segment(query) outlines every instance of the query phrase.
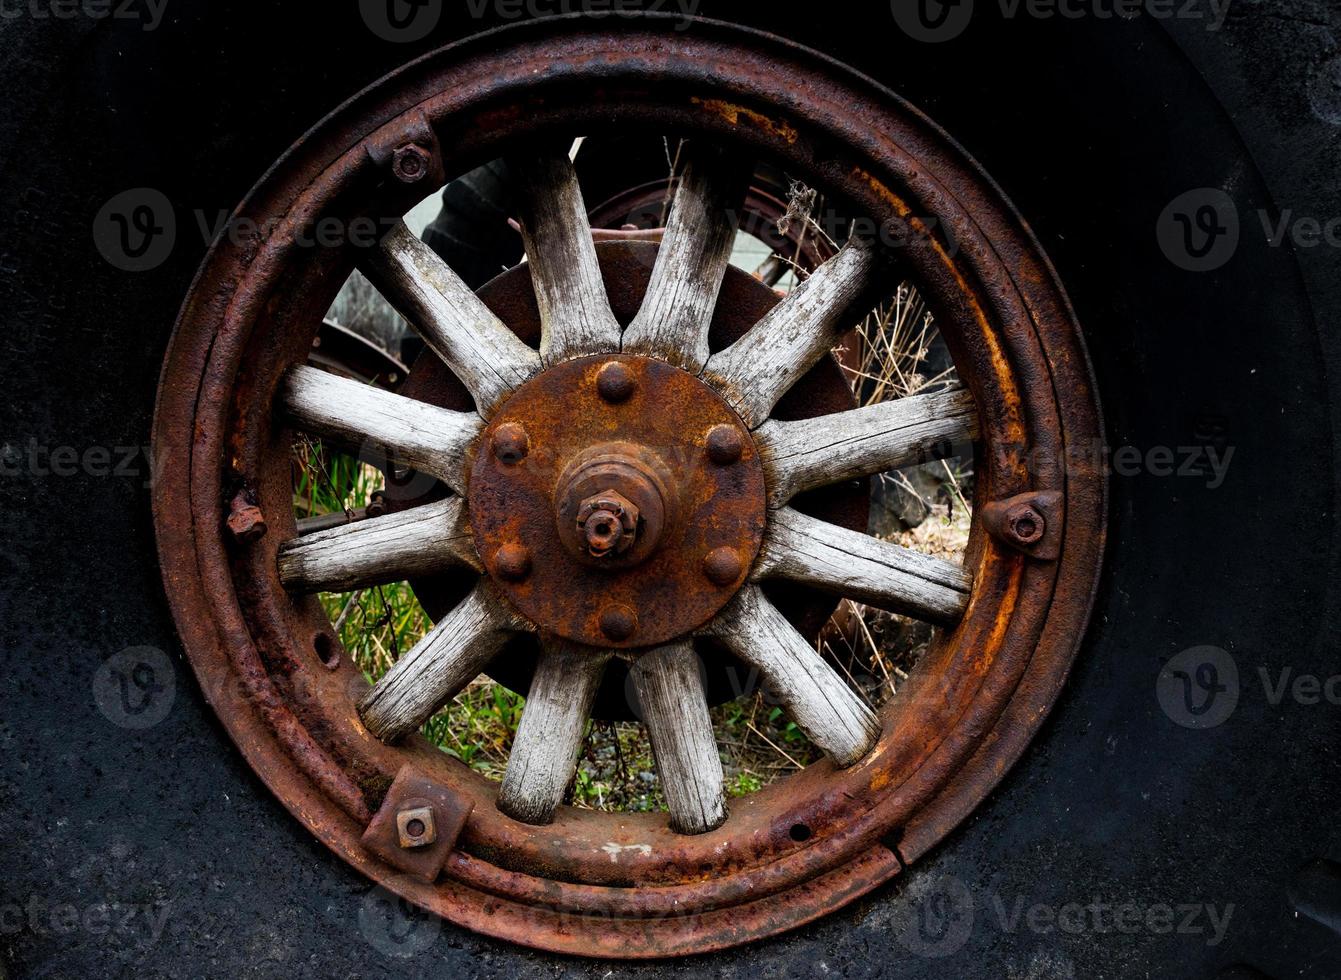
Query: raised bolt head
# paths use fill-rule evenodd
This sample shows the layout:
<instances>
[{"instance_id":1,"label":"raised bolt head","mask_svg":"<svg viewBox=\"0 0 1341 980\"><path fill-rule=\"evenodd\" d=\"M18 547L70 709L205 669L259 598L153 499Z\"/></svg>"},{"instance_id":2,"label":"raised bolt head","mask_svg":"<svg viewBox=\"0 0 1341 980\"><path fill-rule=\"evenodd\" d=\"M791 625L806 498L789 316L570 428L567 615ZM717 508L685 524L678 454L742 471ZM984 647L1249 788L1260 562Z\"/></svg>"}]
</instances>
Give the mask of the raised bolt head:
<instances>
[{"instance_id":1,"label":"raised bolt head","mask_svg":"<svg viewBox=\"0 0 1341 980\"><path fill-rule=\"evenodd\" d=\"M614 604L604 609L601 614L600 621L600 627L603 634L613 642L624 642L633 636L637 629L638 621L636 612L628 606L620 604Z\"/></svg>"},{"instance_id":2,"label":"raised bolt head","mask_svg":"<svg viewBox=\"0 0 1341 980\"><path fill-rule=\"evenodd\" d=\"M1034 507L1027 505L1023 505L1012 510L1008 519L1008 525L1011 536L1020 544L1026 546L1035 544L1043 538L1046 530L1046 524L1042 515Z\"/></svg>"},{"instance_id":3,"label":"raised bolt head","mask_svg":"<svg viewBox=\"0 0 1341 980\"><path fill-rule=\"evenodd\" d=\"M227 524L230 533L237 539L244 542L253 542L263 538L267 531L267 525L261 510L249 501L245 493L239 492L232 501Z\"/></svg>"},{"instance_id":4,"label":"raised bolt head","mask_svg":"<svg viewBox=\"0 0 1341 980\"><path fill-rule=\"evenodd\" d=\"M501 425L496 429L492 438L492 446L495 457L504 465L514 465L524 459L529 454L530 444L529 437L525 429L519 423L509 422Z\"/></svg>"},{"instance_id":5,"label":"raised bolt head","mask_svg":"<svg viewBox=\"0 0 1341 980\"><path fill-rule=\"evenodd\" d=\"M726 424L716 426L709 431L707 438L707 452L710 459L718 465L732 465L741 459L745 446L744 435L738 426Z\"/></svg>"},{"instance_id":6,"label":"raised bolt head","mask_svg":"<svg viewBox=\"0 0 1341 980\"><path fill-rule=\"evenodd\" d=\"M618 492L607 491L584 500L578 509L577 520L578 528L584 537L589 553L595 558L626 553L632 546L636 539L640 514L639 508Z\"/></svg>"},{"instance_id":7,"label":"raised bolt head","mask_svg":"<svg viewBox=\"0 0 1341 980\"><path fill-rule=\"evenodd\" d=\"M397 179L406 184L416 183L426 177L429 171L431 158L427 150L415 144L408 144L398 148L393 155L392 166L393 172Z\"/></svg>"},{"instance_id":8,"label":"raised bolt head","mask_svg":"<svg viewBox=\"0 0 1341 980\"><path fill-rule=\"evenodd\" d=\"M744 565L738 550L728 547L723 547L710 552L703 560L703 571L708 580L719 586L724 587L734 584L744 572Z\"/></svg>"},{"instance_id":9,"label":"raised bolt head","mask_svg":"<svg viewBox=\"0 0 1341 980\"><path fill-rule=\"evenodd\" d=\"M617 404L627 401L632 395L636 387L636 380L630 368L622 362L613 361L601 367L597 379L597 389L601 398L610 403Z\"/></svg>"},{"instance_id":10,"label":"raised bolt head","mask_svg":"<svg viewBox=\"0 0 1341 980\"><path fill-rule=\"evenodd\" d=\"M495 554L494 566L498 576L507 581L518 582L523 580L529 576L532 566L532 559L529 551L525 546L518 543L509 543L500 547Z\"/></svg>"},{"instance_id":11,"label":"raised bolt head","mask_svg":"<svg viewBox=\"0 0 1341 980\"><path fill-rule=\"evenodd\" d=\"M437 838L433 807L419 806L400 810L397 814L396 821L400 846L405 849L415 849L425 847L435 842Z\"/></svg>"}]
</instances>

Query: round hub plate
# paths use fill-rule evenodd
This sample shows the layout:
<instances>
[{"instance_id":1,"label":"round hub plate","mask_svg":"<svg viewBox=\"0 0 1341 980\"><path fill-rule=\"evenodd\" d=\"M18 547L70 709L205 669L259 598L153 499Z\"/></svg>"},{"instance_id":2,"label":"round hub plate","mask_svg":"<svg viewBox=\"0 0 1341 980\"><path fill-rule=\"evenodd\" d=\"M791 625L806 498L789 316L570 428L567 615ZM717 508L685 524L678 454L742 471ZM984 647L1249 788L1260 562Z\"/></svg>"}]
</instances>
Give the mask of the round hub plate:
<instances>
[{"instance_id":1,"label":"round hub plate","mask_svg":"<svg viewBox=\"0 0 1341 980\"><path fill-rule=\"evenodd\" d=\"M491 575L516 607L543 630L585 645L626 648L650 647L684 635L708 621L740 588L761 546L766 514L764 476L756 448L738 416L721 397L690 374L655 359L619 355L585 358L553 366L520 388L494 417L482 437L469 482L469 504L476 545ZM578 525L582 501L611 492L637 504L638 540L628 551L598 558L584 548ZM625 367L616 398L601 393L600 376L612 363ZM727 433L738 434L739 459L709 449L713 430L717 442ZM648 507L647 493L659 498Z\"/></svg>"}]
</instances>

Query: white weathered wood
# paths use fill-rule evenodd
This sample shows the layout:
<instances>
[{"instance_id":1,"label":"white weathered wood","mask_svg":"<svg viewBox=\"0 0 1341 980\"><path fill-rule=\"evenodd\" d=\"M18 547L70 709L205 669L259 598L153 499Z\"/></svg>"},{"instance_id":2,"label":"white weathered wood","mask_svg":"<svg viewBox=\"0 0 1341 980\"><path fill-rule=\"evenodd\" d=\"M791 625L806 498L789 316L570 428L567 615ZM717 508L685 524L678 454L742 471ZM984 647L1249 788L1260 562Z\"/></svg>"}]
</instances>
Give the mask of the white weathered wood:
<instances>
[{"instance_id":1,"label":"white weathered wood","mask_svg":"<svg viewBox=\"0 0 1341 980\"><path fill-rule=\"evenodd\" d=\"M563 153L553 152L511 159L510 164L518 177L519 219L542 322L541 358L547 365L592 354L616 352L620 349L621 329L613 314L600 271L586 209L572 162Z\"/></svg>"},{"instance_id":2,"label":"white weathered wood","mask_svg":"<svg viewBox=\"0 0 1341 980\"><path fill-rule=\"evenodd\" d=\"M501 322L439 256L401 222L380 243L378 248L368 250L361 270L391 304L411 323L432 350L441 358L472 394L480 412L488 418L505 397L541 369L540 357Z\"/></svg>"},{"instance_id":3,"label":"white weathered wood","mask_svg":"<svg viewBox=\"0 0 1341 980\"><path fill-rule=\"evenodd\" d=\"M300 537L281 544L278 554L278 571L284 587L296 593L345 592L444 572L453 568L466 567L483 572L483 567L475 551L463 498L451 497L437 502Z\"/></svg>"},{"instance_id":4,"label":"white weathered wood","mask_svg":"<svg viewBox=\"0 0 1341 980\"><path fill-rule=\"evenodd\" d=\"M497 801L498 810L518 821L536 825L549 823L573 776L585 733L586 724L611 651L586 648L555 638L545 640L528 692L522 716L517 729Z\"/></svg>"},{"instance_id":5,"label":"white weathered wood","mask_svg":"<svg viewBox=\"0 0 1341 980\"><path fill-rule=\"evenodd\" d=\"M718 638L743 661L760 671L769 694L776 698L806 735L841 768L858 762L874 745L880 734L880 722L871 710L754 585L745 587L705 631Z\"/></svg>"},{"instance_id":6,"label":"white weathered wood","mask_svg":"<svg viewBox=\"0 0 1341 980\"><path fill-rule=\"evenodd\" d=\"M280 401L298 429L339 443L364 455L386 455L441 480L460 493L465 493L464 466L469 448L481 433L484 424L476 413L449 411L305 365L290 369L281 386Z\"/></svg>"},{"instance_id":7,"label":"white weathered wood","mask_svg":"<svg viewBox=\"0 0 1341 980\"><path fill-rule=\"evenodd\" d=\"M708 707L698 658L689 642L679 642L644 653L630 670L649 735L673 830L685 834L699 834L715 829L727 819L723 772Z\"/></svg>"},{"instance_id":8,"label":"white weathered wood","mask_svg":"<svg viewBox=\"0 0 1341 980\"><path fill-rule=\"evenodd\" d=\"M978 418L973 398L968 391L956 390L893 400L845 412L792 422L769 420L756 430L755 437L766 473L770 507L781 507L799 492L951 456L958 452L971 452L970 443L978 437Z\"/></svg>"},{"instance_id":9,"label":"white weathered wood","mask_svg":"<svg viewBox=\"0 0 1341 980\"><path fill-rule=\"evenodd\" d=\"M972 586L971 577L955 564L816 519L787 507L771 513L764 544L752 575L753 580L780 579L801 583L875 606L939 624L951 624L960 620L968 603Z\"/></svg>"},{"instance_id":10,"label":"white weathered wood","mask_svg":"<svg viewBox=\"0 0 1341 980\"><path fill-rule=\"evenodd\" d=\"M676 191L667 227L640 312L624 333L623 349L627 352L658 357L697 375L709 358L709 329L737 235L738 216L751 170L743 160L718 152L709 145L691 143L685 147L690 157Z\"/></svg>"},{"instance_id":11,"label":"white weathered wood","mask_svg":"<svg viewBox=\"0 0 1341 980\"><path fill-rule=\"evenodd\" d=\"M496 594L487 581L483 581L390 669L361 700L357 709L368 731L383 741L396 741L419 729L434 713L481 673L511 634L529 628Z\"/></svg>"},{"instance_id":12,"label":"white weathered wood","mask_svg":"<svg viewBox=\"0 0 1341 980\"><path fill-rule=\"evenodd\" d=\"M751 429L763 423L779 399L836 344L843 329L855 325L845 320L858 300L868 292L881 266L879 255L873 243L854 239L791 293L761 321L733 345L709 358L703 376L734 406Z\"/></svg>"}]
</instances>

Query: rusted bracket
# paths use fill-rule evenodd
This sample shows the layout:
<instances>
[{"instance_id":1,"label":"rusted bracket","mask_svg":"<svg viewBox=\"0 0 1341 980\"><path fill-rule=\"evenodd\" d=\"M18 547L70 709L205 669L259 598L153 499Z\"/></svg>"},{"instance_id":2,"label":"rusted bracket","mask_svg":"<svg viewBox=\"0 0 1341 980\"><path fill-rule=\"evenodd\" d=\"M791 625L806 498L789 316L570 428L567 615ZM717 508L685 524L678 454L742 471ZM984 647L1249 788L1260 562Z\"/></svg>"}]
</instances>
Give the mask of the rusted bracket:
<instances>
[{"instance_id":1,"label":"rusted bracket","mask_svg":"<svg viewBox=\"0 0 1341 980\"><path fill-rule=\"evenodd\" d=\"M383 129L364 142L364 150L380 170L389 171L396 180L405 185L424 183L426 187L437 187L447 181L438 138L427 117L422 112L417 114L406 125L403 121L393 130Z\"/></svg>"},{"instance_id":2,"label":"rusted bracket","mask_svg":"<svg viewBox=\"0 0 1341 980\"><path fill-rule=\"evenodd\" d=\"M380 808L367 828L361 842L368 851L401 871L431 883L436 880L456 842L473 807L471 803L407 765L400 769Z\"/></svg>"},{"instance_id":3,"label":"rusted bracket","mask_svg":"<svg viewBox=\"0 0 1341 980\"><path fill-rule=\"evenodd\" d=\"M1022 494L1005 500L989 503L983 508L981 516L988 533L1003 545L1041 560L1055 561L1060 555L1063 528L1062 495L1058 490Z\"/></svg>"}]
</instances>

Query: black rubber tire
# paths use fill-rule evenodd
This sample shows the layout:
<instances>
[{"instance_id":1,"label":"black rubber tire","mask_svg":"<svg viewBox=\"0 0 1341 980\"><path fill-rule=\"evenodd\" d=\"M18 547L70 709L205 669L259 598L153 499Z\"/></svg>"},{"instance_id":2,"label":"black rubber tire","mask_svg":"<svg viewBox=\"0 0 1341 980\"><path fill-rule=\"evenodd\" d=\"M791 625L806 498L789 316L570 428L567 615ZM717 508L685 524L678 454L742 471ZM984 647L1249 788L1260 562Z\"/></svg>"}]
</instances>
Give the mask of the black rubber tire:
<instances>
[{"instance_id":1,"label":"black rubber tire","mask_svg":"<svg viewBox=\"0 0 1341 980\"><path fill-rule=\"evenodd\" d=\"M1113 447L1214 446L1235 451L1225 481L1151 472L1113 476L1108 567L1077 667L1043 733L991 800L947 843L876 894L797 933L710 958L618 970L622 975L713 974L937 977L1341 976L1338 707L1272 696L1282 670L1328 678L1337 673L1336 369L1341 296L1334 249L1278 249L1256 233L1258 209L1326 220L1339 215L1336 9L1283 18L1267 4L1237 5L1218 34L1196 21L1005 20L987 3L961 38L943 45L917 44L900 33L886 3L833 11L703 0L700 13L779 31L861 69L928 111L1000 181L1056 262L1088 337ZM558 960L415 919L413 958L392 957L362 919L371 885L314 841L279 807L226 739L181 657L155 560L147 484L147 439L158 370L174 317L207 247L197 220L228 212L275 159L336 103L413 56L506 20L446 11L431 36L405 45L381 41L351 4L260 10L239 0L179 0L153 31L128 18L11 18L1 24L0 81L9 99L0 130L0 340L6 355L0 616L7 658L0 694L0 958L12 976L606 976L608 965ZM1154 234L1161 212L1185 190L1224 188L1245 218L1239 249L1219 271L1195 274L1168 261ZM176 217L175 247L149 271L131 273L104 260L90 233L105 202L132 188L157 188ZM1157 681L1172 656L1203 645L1222 648L1238 670L1236 710L1211 731L1183 727L1157 696ZM1201 915L1133 930L1049 927L1042 916L1097 902L1151 910L1195 904ZM128 728L108 682L123 650L163 650L145 728ZM1212 935L1208 905L1228 926Z\"/></svg>"}]
</instances>

